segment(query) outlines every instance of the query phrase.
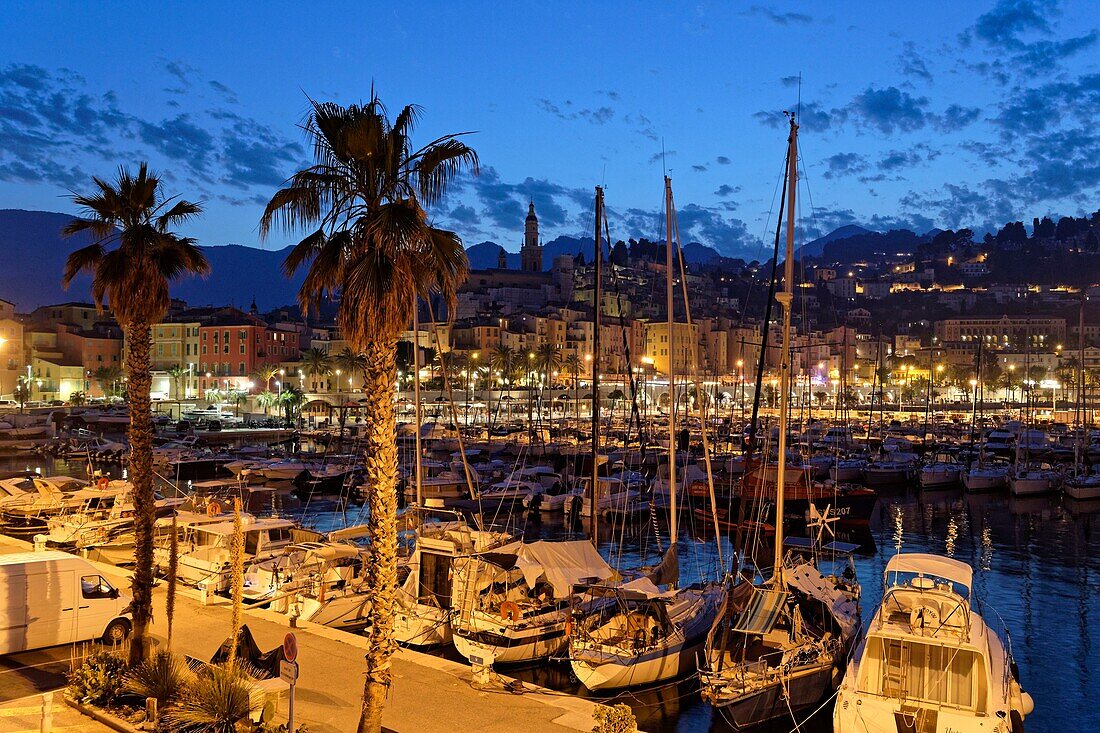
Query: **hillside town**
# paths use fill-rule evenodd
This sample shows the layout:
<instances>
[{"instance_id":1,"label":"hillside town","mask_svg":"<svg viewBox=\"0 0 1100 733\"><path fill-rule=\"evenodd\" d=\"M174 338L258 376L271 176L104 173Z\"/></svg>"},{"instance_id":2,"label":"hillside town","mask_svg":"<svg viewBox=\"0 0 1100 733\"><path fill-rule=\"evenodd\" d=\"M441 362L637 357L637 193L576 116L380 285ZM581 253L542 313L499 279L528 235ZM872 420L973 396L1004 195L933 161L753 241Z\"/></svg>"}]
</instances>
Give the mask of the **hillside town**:
<instances>
[{"instance_id":1,"label":"hillside town","mask_svg":"<svg viewBox=\"0 0 1100 733\"><path fill-rule=\"evenodd\" d=\"M1089 219L1035 220L1030 236L1018 222L976 243L968 230L940 232L922 238L861 234L829 241L815 257L806 252L798 266L790 358L799 377L794 400L816 406L867 406L873 398L888 406L922 403L930 397L946 403L992 402L1016 403L1029 393L1031 404L1069 411L1100 384L1100 332L1095 304L1100 284L1000 280L990 266L1007 253L1059 259L1089 256L1097 251L1100 211ZM418 333L404 332L398 367L408 388L412 343L419 345L422 377L437 388L444 366L473 400L485 391L587 385L593 357L593 272L591 251L559 256L544 264L537 212L532 202L523 225L519 269L509 269L503 246L496 268L472 270L449 315L442 304L422 304ZM669 368L707 383L720 399L752 402L771 264L727 259L684 265L691 322L676 303L676 352L669 356L663 244L632 240L612 246L602 301L600 363L608 393L623 394L631 379L642 402L666 400ZM152 398L158 402L229 404L241 411L268 411L289 389L300 395L304 416L325 420L338 405L354 402L362 384L356 359L331 317L302 318L295 304L269 311L173 301L167 317L152 328ZM0 398L26 405L93 402L123 395L125 340L111 314L85 302L57 303L20 313L17 303L0 302ZM765 400L773 400L781 349L774 329L763 358Z\"/></svg>"}]
</instances>

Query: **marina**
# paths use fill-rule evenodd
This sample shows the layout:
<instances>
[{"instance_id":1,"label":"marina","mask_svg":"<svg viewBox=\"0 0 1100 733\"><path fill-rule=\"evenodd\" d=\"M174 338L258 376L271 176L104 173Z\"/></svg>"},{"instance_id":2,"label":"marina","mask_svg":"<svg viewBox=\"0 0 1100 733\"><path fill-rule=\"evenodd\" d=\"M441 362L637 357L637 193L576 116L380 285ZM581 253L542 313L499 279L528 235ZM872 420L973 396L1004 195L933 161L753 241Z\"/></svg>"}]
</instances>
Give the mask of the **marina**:
<instances>
[{"instance_id":1,"label":"marina","mask_svg":"<svg viewBox=\"0 0 1100 733\"><path fill-rule=\"evenodd\" d=\"M1092 613L1091 597L1097 588L1097 524L1100 520L1100 502L1081 501L1061 492L1029 497L1014 496L1005 486L991 492L966 491L959 482L950 487L925 488L917 478L906 483L880 489L866 523L832 524L839 540L858 546L853 553L856 575L862 587L862 608L869 614L883 594L882 579L888 561L896 552L929 553L958 559L974 569L973 596L991 619L1004 620L1027 692L1037 700L1057 700L1059 710L1086 716L1083 700L1099 692L1086 664L1096 646L1087 631ZM631 706L643 731L734 730L721 711L700 698L698 678L693 673L649 689L641 686L619 694L588 691L564 659L547 663L502 665L505 674L529 683L601 701L622 701ZM601 528L600 554L623 567L653 564L660 558L648 515L624 519L608 514ZM681 573L686 583L716 577L717 551L709 524L689 514L681 535ZM526 511L520 504L514 518L518 534L528 540L584 539L588 533L584 525L567 526L563 514ZM3 459L0 470L87 478L87 465L78 458L69 460L33 454L19 459ZM319 532L351 526L366 518L354 503L341 510L314 511L303 501L296 510L281 515ZM1064 644L1036 631L1067 617L1075 620L1071 655L1082 664L1077 675L1064 676ZM806 730L828 731L832 724L828 708L805 723ZM1032 729L1043 730L1050 711L1040 704L1027 720ZM459 663L467 663L456 650L437 647L428 651ZM725 532L720 540L728 558L732 553L733 533ZM790 718L769 723L768 730L789 730ZM764 535L762 549L770 552Z\"/></svg>"},{"instance_id":2,"label":"marina","mask_svg":"<svg viewBox=\"0 0 1100 733\"><path fill-rule=\"evenodd\" d=\"M1100 591L1100 197L1095 8L1080 0L981 0L977 5L766 2L762 4L358 4L337 0L325 5L196 7L201 24L154 7L28 5L0 57L0 323L0 733L456 733L1058 733L1097 728Z\"/></svg>"}]
</instances>

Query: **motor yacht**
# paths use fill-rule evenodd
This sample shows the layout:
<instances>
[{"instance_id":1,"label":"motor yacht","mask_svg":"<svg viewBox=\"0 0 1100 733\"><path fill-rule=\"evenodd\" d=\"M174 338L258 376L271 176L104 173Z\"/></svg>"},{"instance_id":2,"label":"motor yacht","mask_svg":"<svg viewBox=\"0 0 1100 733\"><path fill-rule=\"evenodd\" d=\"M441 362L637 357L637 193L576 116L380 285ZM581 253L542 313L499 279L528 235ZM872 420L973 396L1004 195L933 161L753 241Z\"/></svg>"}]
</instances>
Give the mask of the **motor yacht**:
<instances>
[{"instance_id":1,"label":"motor yacht","mask_svg":"<svg viewBox=\"0 0 1100 733\"><path fill-rule=\"evenodd\" d=\"M1017 667L1008 648L972 607L972 569L964 563L931 554L896 554L887 564L884 576L884 597L848 667L834 704L833 733L881 733L950 731L960 733L1022 733L1024 719L1035 706L1030 696L1021 689Z\"/></svg>"}]
</instances>

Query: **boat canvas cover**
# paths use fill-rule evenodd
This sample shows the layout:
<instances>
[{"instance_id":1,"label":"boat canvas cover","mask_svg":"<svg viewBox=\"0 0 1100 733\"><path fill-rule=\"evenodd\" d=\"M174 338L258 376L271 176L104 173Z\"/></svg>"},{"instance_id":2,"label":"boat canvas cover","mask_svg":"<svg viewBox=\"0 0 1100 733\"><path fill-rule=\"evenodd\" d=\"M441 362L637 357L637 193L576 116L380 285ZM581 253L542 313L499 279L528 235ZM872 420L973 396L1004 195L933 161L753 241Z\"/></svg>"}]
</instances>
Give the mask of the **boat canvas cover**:
<instances>
[{"instance_id":1,"label":"boat canvas cover","mask_svg":"<svg viewBox=\"0 0 1100 733\"><path fill-rule=\"evenodd\" d=\"M972 587L973 571L968 564L950 558L924 553L899 553L890 559L885 570L886 575L893 573L909 573L934 576L955 582L965 586L969 592Z\"/></svg>"},{"instance_id":2,"label":"boat canvas cover","mask_svg":"<svg viewBox=\"0 0 1100 733\"><path fill-rule=\"evenodd\" d=\"M785 591L779 590L755 588L755 592L744 612L742 612L736 622L732 627L733 631L749 634L765 634L771 631L777 622L788 595Z\"/></svg>"},{"instance_id":3,"label":"boat canvas cover","mask_svg":"<svg viewBox=\"0 0 1100 733\"><path fill-rule=\"evenodd\" d=\"M842 639L852 638L858 630L860 621L858 606L831 584L827 582L816 568L809 564L801 564L790 570L786 577L788 585L825 605L841 630Z\"/></svg>"},{"instance_id":4,"label":"boat canvas cover","mask_svg":"<svg viewBox=\"0 0 1100 733\"><path fill-rule=\"evenodd\" d=\"M616 570L612 569L587 540L556 542L539 541L515 545L515 567L521 571L528 586L533 587L540 578L544 578L552 587L556 598L567 598L572 594L574 585L587 580L607 581L617 576Z\"/></svg>"}]
</instances>

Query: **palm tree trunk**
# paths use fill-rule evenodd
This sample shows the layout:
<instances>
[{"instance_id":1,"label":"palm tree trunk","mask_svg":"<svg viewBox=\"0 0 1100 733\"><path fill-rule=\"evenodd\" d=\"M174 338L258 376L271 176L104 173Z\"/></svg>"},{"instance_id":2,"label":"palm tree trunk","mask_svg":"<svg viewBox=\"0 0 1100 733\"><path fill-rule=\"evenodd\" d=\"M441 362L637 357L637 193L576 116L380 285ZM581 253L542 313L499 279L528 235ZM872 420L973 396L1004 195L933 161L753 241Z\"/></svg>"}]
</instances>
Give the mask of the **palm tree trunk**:
<instances>
[{"instance_id":1,"label":"palm tree trunk","mask_svg":"<svg viewBox=\"0 0 1100 733\"><path fill-rule=\"evenodd\" d=\"M391 682L390 658L396 649L393 631L397 573L396 559L397 551L396 518L397 453L395 412L393 400L395 372L396 339L387 339L368 343L365 352L367 360L364 385L366 415L364 422L368 427L365 440L365 468L368 490L370 556L366 574L366 582L372 601L370 616L369 647L366 657L367 667L361 714L358 729L359 733L380 733L383 710Z\"/></svg>"},{"instance_id":2,"label":"palm tree trunk","mask_svg":"<svg viewBox=\"0 0 1100 733\"><path fill-rule=\"evenodd\" d=\"M133 600L133 634L129 657L129 666L134 666L148 657L151 650L147 634L152 618L153 558L153 537L155 518L155 501L152 472L152 429L150 399L151 380L150 365L150 326L146 323L137 321L129 324L126 335L129 347L126 359L126 365L129 387L130 428L129 433L131 453L129 466L135 511L135 567L131 585Z\"/></svg>"}]
</instances>

